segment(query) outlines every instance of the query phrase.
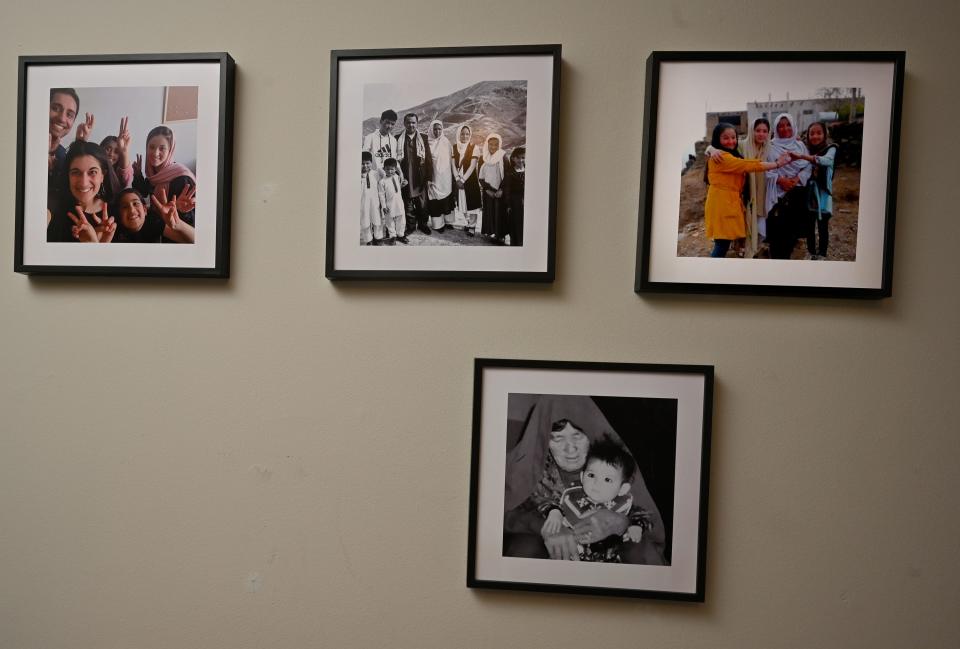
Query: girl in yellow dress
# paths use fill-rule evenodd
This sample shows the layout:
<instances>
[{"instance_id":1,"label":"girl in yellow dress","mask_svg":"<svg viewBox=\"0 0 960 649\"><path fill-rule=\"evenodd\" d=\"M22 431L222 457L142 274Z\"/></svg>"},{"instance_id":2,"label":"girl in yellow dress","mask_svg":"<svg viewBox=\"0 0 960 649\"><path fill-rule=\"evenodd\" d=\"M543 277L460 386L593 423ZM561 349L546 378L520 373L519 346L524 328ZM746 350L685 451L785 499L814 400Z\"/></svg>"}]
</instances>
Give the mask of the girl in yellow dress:
<instances>
[{"instance_id":1,"label":"girl in yellow dress","mask_svg":"<svg viewBox=\"0 0 960 649\"><path fill-rule=\"evenodd\" d=\"M746 174L766 171L786 165L792 160L787 154L771 162L765 162L758 159L744 159L737 149L737 134L734 126L721 122L714 128L710 146L722 152L719 160L707 159L707 181L709 186L705 203L706 236L715 241L710 257L725 257L733 240L745 238L747 233L742 193Z\"/></svg>"}]
</instances>

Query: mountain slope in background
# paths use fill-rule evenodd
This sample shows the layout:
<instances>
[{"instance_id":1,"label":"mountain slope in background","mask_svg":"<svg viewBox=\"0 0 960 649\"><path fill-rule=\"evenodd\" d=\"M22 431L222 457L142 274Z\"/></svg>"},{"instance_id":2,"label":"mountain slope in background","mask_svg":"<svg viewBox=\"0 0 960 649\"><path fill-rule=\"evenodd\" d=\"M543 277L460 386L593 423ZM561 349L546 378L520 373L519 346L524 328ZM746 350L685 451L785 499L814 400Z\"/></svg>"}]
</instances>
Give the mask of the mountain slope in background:
<instances>
[{"instance_id":1,"label":"mountain slope in background","mask_svg":"<svg viewBox=\"0 0 960 649\"><path fill-rule=\"evenodd\" d=\"M494 132L499 133L503 138L503 147L509 151L526 142L527 84L525 80L508 81L483 81L443 97L435 98L409 108L395 109L399 117L398 127L394 129L394 136L402 132L402 119L405 114L413 112L419 116L419 130L425 134L431 120L439 119L443 122L445 134L453 144L458 129L465 123L472 128L474 144L482 145L488 134ZM379 115L363 120L363 137L379 128Z\"/></svg>"}]
</instances>

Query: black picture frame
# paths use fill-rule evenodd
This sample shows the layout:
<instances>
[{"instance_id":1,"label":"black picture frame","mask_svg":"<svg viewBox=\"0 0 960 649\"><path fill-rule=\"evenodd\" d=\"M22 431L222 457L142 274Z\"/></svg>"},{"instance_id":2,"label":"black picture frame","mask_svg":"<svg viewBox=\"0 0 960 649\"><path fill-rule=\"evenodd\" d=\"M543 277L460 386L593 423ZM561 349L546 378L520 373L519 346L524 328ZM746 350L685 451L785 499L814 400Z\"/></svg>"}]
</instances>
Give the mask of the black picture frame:
<instances>
[{"instance_id":1,"label":"black picture frame","mask_svg":"<svg viewBox=\"0 0 960 649\"><path fill-rule=\"evenodd\" d=\"M756 51L655 51L647 58L643 157L634 291L641 294L685 293L878 299L892 296L896 202L905 65L905 51ZM723 66L751 66L776 64L789 74L795 64L819 65L828 80L838 77L830 69L843 70L845 65L855 73L845 80L861 86L860 71L867 71L871 89L881 91L865 98L866 109L861 116L861 145L868 146L868 131L875 136L872 145L885 153L869 160L865 154L858 175L855 259L838 261L826 256L827 263L835 264L822 280L806 261L770 259L715 260L731 272L722 277L709 275L720 266L694 265L677 252L682 234L676 227L679 209L656 209L660 206L675 207L679 196L655 175L664 169L656 157L677 148L671 134L665 147L658 144L658 128L667 129L660 116L668 115L666 121L675 124L669 113L678 107L664 104L664 74L674 74L684 66L700 66L719 83L725 78ZM751 95L743 95L756 104L763 103ZM762 94L772 108L772 95ZM872 209L863 210L868 195ZM882 75L875 76L869 71L882 69ZM727 265L746 262L754 267ZM734 108L726 107L725 112L737 112ZM879 115L871 125L871 114ZM671 89L672 96L684 96ZM699 161L701 154L689 158ZM672 231L672 245L667 241Z\"/></svg>"},{"instance_id":2,"label":"black picture frame","mask_svg":"<svg viewBox=\"0 0 960 649\"><path fill-rule=\"evenodd\" d=\"M714 366L475 358L466 587L470 588L543 592L703 602L704 598ZM540 536L530 533L540 522L520 528L529 533L514 535L506 522L514 512L527 511L524 504L511 509L511 500L520 501L528 491L517 488L516 476L526 476L525 486L540 485L550 468L548 441L550 433L542 428L565 409L579 409L587 425L576 424L589 432L591 425L617 440L636 460L633 490L637 503L650 503L652 527L644 532L647 545L637 563L589 563L548 559ZM519 535L534 539L542 555L516 554L514 542Z\"/></svg>"},{"instance_id":3,"label":"black picture frame","mask_svg":"<svg viewBox=\"0 0 960 649\"><path fill-rule=\"evenodd\" d=\"M339 50L331 50L330 84L330 114L325 275L329 280L401 280L492 282L552 282L555 277L556 200L558 164L561 44L533 45ZM529 197L534 190L539 198L537 211L526 215L526 237L530 240L530 228L535 227L537 250L525 240L523 254L536 259L525 264L498 266L493 255L507 253L502 247L486 260L474 260L460 268L461 262L448 260L419 262L403 259L394 267L388 261L378 261L377 269L343 259L355 244L337 235L353 227L360 233L359 216L342 208L338 218L338 200L345 187L341 178L338 191L338 179L355 166L345 164L343 143L349 135L339 124L347 112L344 97L350 76L343 67L355 62L371 61L407 64L404 70L414 70L417 65L432 65L436 62L470 59L490 61L543 60L551 65L546 74L537 76L537 81L548 89L538 102L549 114L538 113L526 122L525 128L534 120L546 125L536 137L538 142L549 145L549 160L538 157L537 162L549 165L536 177L544 179L531 191L529 182L525 193ZM430 254L429 247L403 246L402 253L408 256ZM471 245L457 248L462 254L472 254L480 248ZM394 106L400 116L398 127L403 123L404 106ZM499 76L504 72L494 71L491 78L514 78ZM525 137L531 137L531 130L525 130ZM381 251L390 253L400 249L396 248ZM355 245L362 248L359 235Z\"/></svg>"},{"instance_id":4,"label":"black picture frame","mask_svg":"<svg viewBox=\"0 0 960 649\"><path fill-rule=\"evenodd\" d=\"M18 62L17 160L14 271L28 275L164 277L207 278L225 279L229 277L234 115L235 60L226 52L205 53L110 54L104 55L42 55L20 56ZM158 247L147 253L159 257L148 264L130 259L131 255L119 262L115 258L123 246L95 247L106 252L102 260L85 257L83 263L59 262L55 251L44 255L41 261L31 259L32 252L50 244L37 238L35 242L28 239L27 218L35 218L36 214L26 214L27 205L38 206L43 198L32 204L28 187L40 182L26 163L32 130L28 132L29 116L28 96L32 90L43 91L54 86L31 82L31 72L56 70L83 71L84 83L55 84L87 90L115 86L119 88L138 86L120 80L125 71L135 70L132 66L144 67L143 86L152 88L179 81L175 77L189 66L203 67L204 81L197 86L216 97L214 126L216 137L215 143L206 141L196 144L196 151L215 161L215 170L205 176L216 179L215 191L205 193L204 188L214 184L201 176L198 181L197 214L211 216L216 226L198 232L196 241L192 244L202 251L200 260L166 262ZM150 66L163 66L168 77L150 70ZM74 246L81 244L62 243L53 245ZM90 78L100 79L87 87ZM161 244L133 244L144 246L157 246ZM133 142L139 150L143 143ZM205 200L213 201L201 208ZM209 120L213 115L200 115ZM165 246L169 251L177 246Z\"/></svg>"}]
</instances>

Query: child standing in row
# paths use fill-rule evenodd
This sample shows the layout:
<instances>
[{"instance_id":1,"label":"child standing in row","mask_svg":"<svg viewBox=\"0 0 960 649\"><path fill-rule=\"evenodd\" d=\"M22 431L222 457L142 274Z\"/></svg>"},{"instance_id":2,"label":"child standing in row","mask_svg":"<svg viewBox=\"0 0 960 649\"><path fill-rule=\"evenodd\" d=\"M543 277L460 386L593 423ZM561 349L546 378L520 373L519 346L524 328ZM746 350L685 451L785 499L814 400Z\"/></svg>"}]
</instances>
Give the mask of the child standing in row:
<instances>
[{"instance_id":1,"label":"child standing in row","mask_svg":"<svg viewBox=\"0 0 960 649\"><path fill-rule=\"evenodd\" d=\"M383 238L383 219L379 185L383 172L375 168L372 152L362 150L361 157L361 213L360 217L361 231L361 245L380 245Z\"/></svg>"},{"instance_id":2,"label":"child standing in row","mask_svg":"<svg viewBox=\"0 0 960 649\"><path fill-rule=\"evenodd\" d=\"M714 247L709 257L725 258L732 242L746 237L746 217L741 193L747 174L776 169L790 163L790 155L783 154L774 161L767 162L756 159L745 159L737 148L738 140L735 126L720 121L713 130L710 146L721 152L719 160L708 158L706 171L708 188L705 204L706 237L714 240Z\"/></svg>"},{"instance_id":3,"label":"child standing in row","mask_svg":"<svg viewBox=\"0 0 960 649\"><path fill-rule=\"evenodd\" d=\"M393 245L395 241L405 244L410 243L405 235L406 219L403 198L401 192L401 180L398 174L399 166L396 159L388 158L384 163L383 169L385 176L379 180L379 195L382 212L389 238L384 242L388 245Z\"/></svg>"},{"instance_id":4,"label":"child standing in row","mask_svg":"<svg viewBox=\"0 0 960 649\"><path fill-rule=\"evenodd\" d=\"M808 209L810 214L810 219L807 225L807 247L811 259L827 259L829 238L829 222L832 216L832 189L835 158L838 146L829 139L827 125L820 120L809 125L806 134L806 141L809 154L790 153L793 159L803 159L813 164L812 179L808 181L809 193ZM819 235L819 246L815 239Z\"/></svg>"}]
</instances>

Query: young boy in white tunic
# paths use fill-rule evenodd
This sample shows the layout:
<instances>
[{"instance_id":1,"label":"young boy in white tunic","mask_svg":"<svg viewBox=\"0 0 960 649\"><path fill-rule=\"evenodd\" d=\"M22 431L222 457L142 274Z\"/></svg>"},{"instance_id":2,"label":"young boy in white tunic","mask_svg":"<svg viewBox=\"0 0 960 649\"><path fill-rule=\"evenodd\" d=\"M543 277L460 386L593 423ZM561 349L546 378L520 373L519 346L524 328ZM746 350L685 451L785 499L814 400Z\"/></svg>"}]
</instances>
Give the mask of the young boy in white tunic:
<instances>
[{"instance_id":1,"label":"young boy in white tunic","mask_svg":"<svg viewBox=\"0 0 960 649\"><path fill-rule=\"evenodd\" d=\"M383 169L384 177L379 180L379 191L381 207L389 238L384 241L387 245L393 245L395 241L405 244L410 243L405 235L406 221L404 203L401 193L401 180L398 174L398 164L396 159L388 158L384 163Z\"/></svg>"},{"instance_id":2,"label":"young boy in white tunic","mask_svg":"<svg viewBox=\"0 0 960 649\"><path fill-rule=\"evenodd\" d=\"M384 235L382 208L380 196L379 182L383 174L381 170L375 168L371 153L367 151L361 151L361 212L360 216L361 234L361 245L380 245Z\"/></svg>"}]
</instances>

